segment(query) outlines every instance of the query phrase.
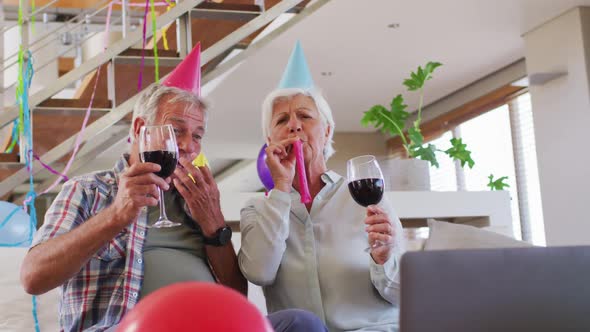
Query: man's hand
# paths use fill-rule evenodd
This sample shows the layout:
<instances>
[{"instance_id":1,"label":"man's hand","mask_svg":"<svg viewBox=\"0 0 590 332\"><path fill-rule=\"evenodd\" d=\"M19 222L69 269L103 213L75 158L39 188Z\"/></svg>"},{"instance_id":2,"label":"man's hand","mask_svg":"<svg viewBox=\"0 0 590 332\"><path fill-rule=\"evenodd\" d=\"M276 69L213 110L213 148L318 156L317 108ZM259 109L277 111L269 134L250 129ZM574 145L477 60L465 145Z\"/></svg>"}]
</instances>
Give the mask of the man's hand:
<instances>
[{"instance_id":1,"label":"man's hand","mask_svg":"<svg viewBox=\"0 0 590 332\"><path fill-rule=\"evenodd\" d=\"M115 218L120 224L125 225L135 221L138 217L142 208L146 206L157 206L159 197L158 187L165 191L169 189L168 183L163 179L153 173L160 171L161 166L153 163L136 163L127 169L120 177L119 182L118 191L112 206Z\"/></svg>"},{"instance_id":2,"label":"man's hand","mask_svg":"<svg viewBox=\"0 0 590 332\"><path fill-rule=\"evenodd\" d=\"M394 244L393 240L395 237L395 232L391 224L389 217L385 211L376 205L371 205L367 207L367 215L365 219L366 231L368 233L369 243L371 247L371 255L373 259L377 264L382 265L388 260L391 254L391 250Z\"/></svg>"},{"instance_id":3,"label":"man's hand","mask_svg":"<svg viewBox=\"0 0 590 332\"><path fill-rule=\"evenodd\" d=\"M174 185L185 200L190 211L192 217L199 225L205 236L210 237L214 236L217 230L225 225L225 220L222 214L220 204L220 196L218 188L208 167L196 167L191 164L191 160L181 157L179 161L182 167L177 167L174 173ZM194 182L189 176L189 173L194 178ZM196 155L190 158L192 159L196 158Z\"/></svg>"}]
</instances>

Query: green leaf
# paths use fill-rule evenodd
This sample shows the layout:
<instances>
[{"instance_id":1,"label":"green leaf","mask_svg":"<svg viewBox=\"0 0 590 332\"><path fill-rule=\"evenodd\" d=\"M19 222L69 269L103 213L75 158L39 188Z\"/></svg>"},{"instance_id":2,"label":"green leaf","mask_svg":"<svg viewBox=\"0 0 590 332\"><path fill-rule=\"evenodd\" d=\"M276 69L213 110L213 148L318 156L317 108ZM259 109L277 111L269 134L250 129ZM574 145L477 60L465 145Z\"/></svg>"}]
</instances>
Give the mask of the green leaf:
<instances>
[{"instance_id":1,"label":"green leaf","mask_svg":"<svg viewBox=\"0 0 590 332\"><path fill-rule=\"evenodd\" d=\"M426 81L432 78L432 74L437 67L442 66L442 64L437 62L429 62L425 65L424 70L420 65L416 72L410 72L410 78L404 80L403 84L407 87L409 91L415 91L421 89L424 85Z\"/></svg>"},{"instance_id":2,"label":"green leaf","mask_svg":"<svg viewBox=\"0 0 590 332\"><path fill-rule=\"evenodd\" d=\"M391 111L381 105L374 105L369 111L365 112L363 118L361 119L361 123L364 127L371 125L385 133L392 135L390 136L402 135L405 128L405 123L410 114L404 110L408 107L404 103L403 97L400 94L391 101Z\"/></svg>"},{"instance_id":3,"label":"green leaf","mask_svg":"<svg viewBox=\"0 0 590 332\"><path fill-rule=\"evenodd\" d=\"M509 178L506 176L501 177L498 179L494 180L494 178L493 174L490 174L488 178L489 180L488 184L487 185L492 191L495 190L505 190L503 189L511 186L509 184L504 182Z\"/></svg>"},{"instance_id":4,"label":"green leaf","mask_svg":"<svg viewBox=\"0 0 590 332\"><path fill-rule=\"evenodd\" d=\"M391 104L391 117L394 122L404 131L406 125L406 121L410 114L406 111L405 111L408 106L404 104L404 100L401 94L399 94L392 100Z\"/></svg>"},{"instance_id":5,"label":"green leaf","mask_svg":"<svg viewBox=\"0 0 590 332\"><path fill-rule=\"evenodd\" d=\"M419 158L423 160L429 161L432 166L439 167L439 164L436 157L435 153L437 150L435 146L431 144L426 145L428 146L418 145L410 145L410 149L412 157Z\"/></svg>"},{"instance_id":6,"label":"green leaf","mask_svg":"<svg viewBox=\"0 0 590 332\"><path fill-rule=\"evenodd\" d=\"M413 126L408 129L408 136L411 142L411 144L416 145L422 145L424 140L422 133L421 135L421 130L420 130L418 121L415 121Z\"/></svg>"},{"instance_id":7,"label":"green leaf","mask_svg":"<svg viewBox=\"0 0 590 332\"><path fill-rule=\"evenodd\" d=\"M452 159L461 161L461 166L464 167L466 163L470 166L468 167L472 169L475 163L471 157L471 151L466 149L466 144L462 143L462 139L452 138L450 141L453 146L444 152L449 155Z\"/></svg>"}]
</instances>

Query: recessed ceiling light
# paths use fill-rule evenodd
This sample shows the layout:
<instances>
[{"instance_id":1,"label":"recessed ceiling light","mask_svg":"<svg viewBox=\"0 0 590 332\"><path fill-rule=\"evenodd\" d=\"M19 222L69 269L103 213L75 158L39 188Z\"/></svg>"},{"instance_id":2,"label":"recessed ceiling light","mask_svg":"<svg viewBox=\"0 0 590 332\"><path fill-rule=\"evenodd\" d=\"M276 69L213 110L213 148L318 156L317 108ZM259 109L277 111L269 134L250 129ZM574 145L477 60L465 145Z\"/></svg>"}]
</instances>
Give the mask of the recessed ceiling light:
<instances>
[{"instance_id":1,"label":"recessed ceiling light","mask_svg":"<svg viewBox=\"0 0 590 332\"><path fill-rule=\"evenodd\" d=\"M392 24L388 24L387 27L389 28L396 29L400 27L400 24L398 23L390 23Z\"/></svg>"}]
</instances>

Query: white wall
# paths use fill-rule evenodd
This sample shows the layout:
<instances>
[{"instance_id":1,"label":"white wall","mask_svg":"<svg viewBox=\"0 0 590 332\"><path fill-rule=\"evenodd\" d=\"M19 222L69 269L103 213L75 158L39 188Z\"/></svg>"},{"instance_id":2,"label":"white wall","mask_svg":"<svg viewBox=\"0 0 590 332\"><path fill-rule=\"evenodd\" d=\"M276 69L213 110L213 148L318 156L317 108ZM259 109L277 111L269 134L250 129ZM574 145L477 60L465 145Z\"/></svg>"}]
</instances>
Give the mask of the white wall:
<instances>
[{"instance_id":1,"label":"white wall","mask_svg":"<svg viewBox=\"0 0 590 332\"><path fill-rule=\"evenodd\" d=\"M384 156L387 154L386 137L378 133L335 133L334 138L334 147L336 152L328 161L327 165L329 169L333 170L343 176L346 176L346 161L357 156L371 154L377 156ZM361 116L359 114L359 122Z\"/></svg>"},{"instance_id":2,"label":"white wall","mask_svg":"<svg viewBox=\"0 0 590 332\"><path fill-rule=\"evenodd\" d=\"M576 8L525 34L527 69L530 78L545 73L567 72L566 76L560 77L540 85L532 85L530 88L532 99L541 192L542 196L547 245L557 245L590 244L590 218L588 214L588 204L590 200L590 178L588 174L590 159L588 151L588 125L590 121L590 103L588 66L590 41L590 8Z\"/></svg>"}]
</instances>

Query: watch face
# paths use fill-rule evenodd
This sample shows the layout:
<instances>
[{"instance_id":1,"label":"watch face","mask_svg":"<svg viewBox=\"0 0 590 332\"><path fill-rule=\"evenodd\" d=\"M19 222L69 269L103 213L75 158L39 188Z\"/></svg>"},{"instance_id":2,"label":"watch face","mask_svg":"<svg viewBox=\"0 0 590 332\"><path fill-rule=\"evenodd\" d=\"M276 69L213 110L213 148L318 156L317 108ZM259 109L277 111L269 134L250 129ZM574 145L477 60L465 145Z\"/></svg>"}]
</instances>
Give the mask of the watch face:
<instances>
[{"instance_id":1,"label":"watch face","mask_svg":"<svg viewBox=\"0 0 590 332\"><path fill-rule=\"evenodd\" d=\"M230 242L231 240L232 235L232 231L230 227L224 227L221 231L219 235L219 241L221 245L224 245Z\"/></svg>"}]
</instances>

